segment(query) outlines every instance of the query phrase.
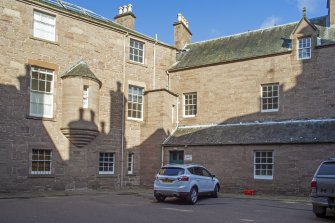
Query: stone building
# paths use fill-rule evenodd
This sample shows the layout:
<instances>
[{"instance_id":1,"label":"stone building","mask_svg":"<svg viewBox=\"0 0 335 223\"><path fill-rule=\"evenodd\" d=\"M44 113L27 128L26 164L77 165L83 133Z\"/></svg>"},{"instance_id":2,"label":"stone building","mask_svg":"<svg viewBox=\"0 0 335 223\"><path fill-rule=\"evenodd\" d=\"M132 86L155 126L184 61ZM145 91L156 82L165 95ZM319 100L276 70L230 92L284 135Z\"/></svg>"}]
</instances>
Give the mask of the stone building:
<instances>
[{"instance_id":1,"label":"stone building","mask_svg":"<svg viewBox=\"0 0 335 223\"><path fill-rule=\"evenodd\" d=\"M182 163L193 162L203 164L220 178L223 191L237 192L251 188L263 193L308 194L310 180L315 169L321 160L334 156L335 128L335 74L335 0L328 0L329 15L309 19L305 11L298 22L201 42L192 43L188 21L180 14L174 24L175 45L171 46L135 31L135 15L130 5L120 7L114 21L77 6L58 0L3 0L0 4L0 92L1 96L0 105L0 191L62 190L107 189L138 185L151 186L156 172L162 164L173 162Z\"/></svg>"}]
</instances>

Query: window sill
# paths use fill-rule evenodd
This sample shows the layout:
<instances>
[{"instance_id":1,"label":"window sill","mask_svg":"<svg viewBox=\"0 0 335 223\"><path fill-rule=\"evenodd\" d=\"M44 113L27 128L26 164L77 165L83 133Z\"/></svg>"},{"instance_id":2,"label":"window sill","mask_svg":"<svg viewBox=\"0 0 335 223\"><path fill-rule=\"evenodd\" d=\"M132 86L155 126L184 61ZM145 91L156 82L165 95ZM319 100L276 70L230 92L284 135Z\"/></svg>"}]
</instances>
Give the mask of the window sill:
<instances>
[{"instance_id":1,"label":"window sill","mask_svg":"<svg viewBox=\"0 0 335 223\"><path fill-rule=\"evenodd\" d=\"M196 118L196 115L192 116L183 116L183 118L188 119Z\"/></svg>"},{"instance_id":2,"label":"window sill","mask_svg":"<svg viewBox=\"0 0 335 223\"><path fill-rule=\"evenodd\" d=\"M26 118L27 119L38 120L43 121L47 121L56 122L55 118L51 118L39 117L27 115Z\"/></svg>"},{"instance_id":3,"label":"window sill","mask_svg":"<svg viewBox=\"0 0 335 223\"><path fill-rule=\"evenodd\" d=\"M136 177L138 175L134 174L128 174L125 176L132 177Z\"/></svg>"},{"instance_id":4,"label":"window sill","mask_svg":"<svg viewBox=\"0 0 335 223\"><path fill-rule=\"evenodd\" d=\"M97 178L118 178L117 175L113 174L99 174L98 173Z\"/></svg>"},{"instance_id":5,"label":"window sill","mask_svg":"<svg viewBox=\"0 0 335 223\"><path fill-rule=\"evenodd\" d=\"M256 176L258 177L254 176L254 180L263 181L273 181L273 177L270 178L268 177Z\"/></svg>"},{"instance_id":6,"label":"window sill","mask_svg":"<svg viewBox=\"0 0 335 223\"><path fill-rule=\"evenodd\" d=\"M55 175L53 174L30 174L29 173L28 178L55 178Z\"/></svg>"},{"instance_id":7,"label":"window sill","mask_svg":"<svg viewBox=\"0 0 335 223\"><path fill-rule=\"evenodd\" d=\"M275 113L279 112L279 110L261 110L261 113Z\"/></svg>"},{"instance_id":8,"label":"window sill","mask_svg":"<svg viewBox=\"0 0 335 223\"><path fill-rule=\"evenodd\" d=\"M127 120L130 121L140 122L144 122L143 119L141 119L129 118L128 116Z\"/></svg>"},{"instance_id":9,"label":"window sill","mask_svg":"<svg viewBox=\"0 0 335 223\"><path fill-rule=\"evenodd\" d=\"M148 68L148 66L146 64L142 63L129 60L127 60L127 63L135 65L138 65L143 67Z\"/></svg>"},{"instance_id":10,"label":"window sill","mask_svg":"<svg viewBox=\"0 0 335 223\"><path fill-rule=\"evenodd\" d=\"M59 46L60 44L57 42L52 41L40 38L32 36L31 35L30 39L40 41L51 44Z\"/></svg>"}]
</instances>

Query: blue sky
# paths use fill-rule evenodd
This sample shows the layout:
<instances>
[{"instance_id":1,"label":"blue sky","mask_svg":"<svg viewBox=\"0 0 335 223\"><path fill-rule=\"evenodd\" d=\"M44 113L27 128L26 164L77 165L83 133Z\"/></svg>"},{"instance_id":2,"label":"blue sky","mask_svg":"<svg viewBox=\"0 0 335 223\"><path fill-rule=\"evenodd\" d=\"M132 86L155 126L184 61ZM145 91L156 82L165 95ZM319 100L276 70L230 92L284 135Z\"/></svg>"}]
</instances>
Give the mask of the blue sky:
<instances>
[{"instance_id":1,"label":"blue sky","mask_svg":"<svg viewBox=\"0 0 335 223\"><path fill-rule=\"evenodd\" d=\"M140 32L149 36L153 37L157 34L160 41L173 45L173 24L177 19L177 13L181 12L189 22L189 27L192 33L192 42L196 42L220 37L262 28L270 26L274 24L280 25L300 20L302 13L302 9L305 5L307 9L307 16L310 18L322 16L327 14L327 0L227 0L208 0L204 1L200 0L64 0L66 1L88 9L107 18L112 19L117 15L119 6L131 3L133 6L133 11L136 16L135 27L136 31Z\"/></svg>"}]
</instances>

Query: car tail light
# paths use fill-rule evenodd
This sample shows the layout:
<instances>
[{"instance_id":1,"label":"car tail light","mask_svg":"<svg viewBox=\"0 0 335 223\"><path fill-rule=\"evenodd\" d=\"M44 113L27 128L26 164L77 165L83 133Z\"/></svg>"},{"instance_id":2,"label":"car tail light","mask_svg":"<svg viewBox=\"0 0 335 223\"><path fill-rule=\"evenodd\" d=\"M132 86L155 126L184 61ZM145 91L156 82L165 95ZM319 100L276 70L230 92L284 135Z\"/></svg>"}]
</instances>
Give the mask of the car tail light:
<instances>
[{"instance_id":1,"label":"car tail light","mask_svg":"<svg viewBox=\"0 0 335 223\"><path fill-rule=\"evenodd\" d=\"M312 180L311 185L311 191L312 193L316 193L317 191L317 181L316 180Z\"/></svg>"},{"instance_id":2,"label":"car tail light","mask_svg":"<svg viewBox=\"0 0 335 223\"><path fill-rule=\"evenodd\" d=\"M185 176L181 176L183 177L179 177L178 180L181 181L189 181L189 177Z\"/></svg>"}]
</instances>

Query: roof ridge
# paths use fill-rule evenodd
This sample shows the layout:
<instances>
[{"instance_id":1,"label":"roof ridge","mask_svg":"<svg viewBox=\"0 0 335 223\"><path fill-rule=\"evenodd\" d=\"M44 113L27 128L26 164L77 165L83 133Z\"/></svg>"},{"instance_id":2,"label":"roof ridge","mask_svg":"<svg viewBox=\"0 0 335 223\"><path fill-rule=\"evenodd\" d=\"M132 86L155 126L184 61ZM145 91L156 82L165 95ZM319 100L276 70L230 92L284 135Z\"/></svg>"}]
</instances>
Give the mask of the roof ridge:
<instances>
[{"instance_id":1,"label":"roof ridge","mask_svg":"<svg viewBox=\"0 0 335 223\"><path fill-rule=\"evenodd\" d=\"M282 24L284 25L279 25L262 29L259 29L248 31L235 34L227 35L229 36L224 36L207 40L206 40L195 42L188 44L189 45L193 45L202 43L209 42L217 40L229 38L234 37L241 36L247 34L259 32L272 29L281 27L295 24L299 22L291 22L293 23Z\"/></svg>"},{"instance_id":2,"label":"roof ridge","mask_svg":"<svg viewBox=\"0 0 335 223\"><path fill-rule=\"evenodd\" d=\"M223 39L240 36L247 34L259 32L267 30L269 30L286 26L291 25L298 23L299 23L299 21L295 21L295 22L288 23L280 25L278 25L261 29L257 29L245 32L238 33L229 35L228 36L224 36L216 38L205 40L200 41L191 43L187 45L192 45L204 43L218 40ZM316 17L309 19L312 23L314 19L315 20L319 19L323 17L324 17L328 16L327 15Z\"/></svg>"},{"instance_id":3,"label":"roof ridge","mask_svg":"<svg viewBox=\"0 0 335 223\"><path fill-rule=\"evenodd\" d=\"M322 118L318 119L309 119L305 120L301 119L296 120L292 120L272 121L268 121L260 122L262 121L248 122L233 123L221 124L216 124L200 125L182 126L177 127L181 129L196 128L203 128L216 127L233 126L237 126L258 125L277 124L296 123L303 123L322 122L328 122L335 121L335 118Z\"/></svg>"}]
</instances>

